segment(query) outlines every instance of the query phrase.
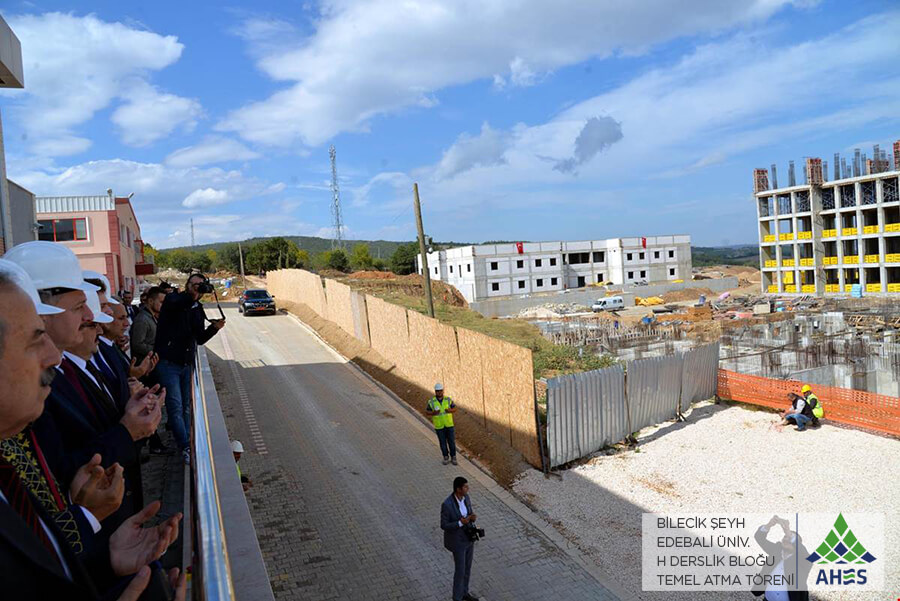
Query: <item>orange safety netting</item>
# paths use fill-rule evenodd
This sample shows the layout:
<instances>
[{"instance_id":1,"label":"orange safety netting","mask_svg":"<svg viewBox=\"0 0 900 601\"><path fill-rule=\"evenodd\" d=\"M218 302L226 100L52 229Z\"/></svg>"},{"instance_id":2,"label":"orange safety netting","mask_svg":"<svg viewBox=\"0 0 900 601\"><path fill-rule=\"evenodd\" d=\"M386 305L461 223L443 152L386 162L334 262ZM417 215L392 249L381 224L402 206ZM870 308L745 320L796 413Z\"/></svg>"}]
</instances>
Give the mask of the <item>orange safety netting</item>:
<instances>
[{"instance_id":1,"label":"orange safety netting","mask_svg":"<svg viewBox=\"0 0 900 601\"><path fill-rule=\"evenodd\" d=\"M820 400L824 408L825 419L893 435L900 436L900 398L843 388L821 386L813 385L813 391ZM772 379L720 369L718 373L718 383L717 394L719 398L754 404L783 410L789 406L788 393L793 392L799 394L803 382Z\"/></svg>"}]
</instances>

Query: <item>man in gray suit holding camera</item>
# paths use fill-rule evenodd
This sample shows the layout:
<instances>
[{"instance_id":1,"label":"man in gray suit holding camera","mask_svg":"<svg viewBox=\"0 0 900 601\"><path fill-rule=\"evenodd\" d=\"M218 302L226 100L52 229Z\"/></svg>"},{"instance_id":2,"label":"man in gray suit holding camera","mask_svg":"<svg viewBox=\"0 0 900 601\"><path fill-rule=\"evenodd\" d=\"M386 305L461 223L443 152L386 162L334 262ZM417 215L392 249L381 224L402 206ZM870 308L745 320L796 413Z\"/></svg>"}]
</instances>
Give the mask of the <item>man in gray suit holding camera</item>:
<instances>
[{"instance_id":1,"label":"man in gray suit holding camera","mask_svg":"<svg viewBox=\"0 0 900 601\"><path fill-rule=\"evenodd\" d=\"M444 532L444 547L453 553L454 562L453 601L478 601L478 598L470 594L468 590L474 551L474 542L483 534L483 530L477 530L474 523L477 517L473 511L468 493L469 487L465 478L456 476L453 483L453 492L441 505L441 528Z\"/></svg>"}]
</instances>

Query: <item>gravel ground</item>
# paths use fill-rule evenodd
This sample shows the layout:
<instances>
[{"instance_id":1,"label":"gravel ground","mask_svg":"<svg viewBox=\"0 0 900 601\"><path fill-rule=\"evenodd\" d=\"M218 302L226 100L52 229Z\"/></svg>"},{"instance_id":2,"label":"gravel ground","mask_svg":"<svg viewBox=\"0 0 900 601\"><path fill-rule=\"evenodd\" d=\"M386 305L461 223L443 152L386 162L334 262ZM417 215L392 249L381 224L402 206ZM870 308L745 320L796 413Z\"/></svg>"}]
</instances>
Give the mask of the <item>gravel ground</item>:
<instances>
[{"instance_id":1,"label":"gravel ground","mask_svg":"<svg viewBox=\"0 0 900 601\"><path fill-rule=\"evenodd\" d=\"M515 484L515 491L532 505L639 599L754 599L749 593L674 593L641 591L641 512L690 513L706 514L714 512L752 513L774 511L859 512L885 512L886 549L900 549L900 441L826 425L803 433L775 426L780 420L771 412L708 403L697 406L684 424L666 423L655 431L643 433L638 449L592 458L587 464L562 472L562 480L531 471ZM895 555L887 566L885 593L816 593L815 599L895 599L900 597L900 568ZM820 469L798 470L799 456L820 458L805 463Z\"/></svg>"}]
</instances>

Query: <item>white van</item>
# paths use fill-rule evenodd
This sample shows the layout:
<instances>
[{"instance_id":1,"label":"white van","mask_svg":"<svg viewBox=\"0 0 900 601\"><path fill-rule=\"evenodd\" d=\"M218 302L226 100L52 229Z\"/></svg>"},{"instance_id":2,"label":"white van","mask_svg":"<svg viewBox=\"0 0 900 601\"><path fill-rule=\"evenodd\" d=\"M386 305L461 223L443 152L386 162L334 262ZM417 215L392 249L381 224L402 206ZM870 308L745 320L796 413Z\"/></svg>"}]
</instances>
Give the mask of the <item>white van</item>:
<instances>
[{"instance_id":1,"label":"white van","mask_svg":"<svg viewBox=\"0 0 900 601\"><path fill-rule=\"evenodd\" d=\"M598 312L606 310L613 310L624 309L625 307L624 301L622 296L612 296L599 299L591 307L593 312Z\"/></svg>"}]
</instances>

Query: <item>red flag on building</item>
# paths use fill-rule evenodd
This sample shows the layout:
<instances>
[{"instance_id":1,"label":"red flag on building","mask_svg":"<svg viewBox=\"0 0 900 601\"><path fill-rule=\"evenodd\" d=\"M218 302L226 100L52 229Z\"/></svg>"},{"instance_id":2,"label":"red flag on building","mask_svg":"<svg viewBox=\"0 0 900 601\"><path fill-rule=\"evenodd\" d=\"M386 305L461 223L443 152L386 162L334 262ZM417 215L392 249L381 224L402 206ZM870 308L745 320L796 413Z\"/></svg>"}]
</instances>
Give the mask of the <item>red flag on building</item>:
<instances>
[{"instance_id":1,"label":"red flag on building","mask_svg":"<svg viewBox=\"0 0 900 601\"><path fill-rule=\"evenodd\" d=\"M517 250L518 254L522 254L524 253L523 242L517 242L515 243Z\"/></svg>"},{"instance_id":2,"label":"red flag on building","mask_svg":"<svg viewBox=\"0 0 900 601\"><path fill-rule=\"evenodd\" d=\"M646 249L647 242L646 241L646 237L642 237L641 239L642 243L642 248L644 248Z\"/></svg>"}]
</instances>

